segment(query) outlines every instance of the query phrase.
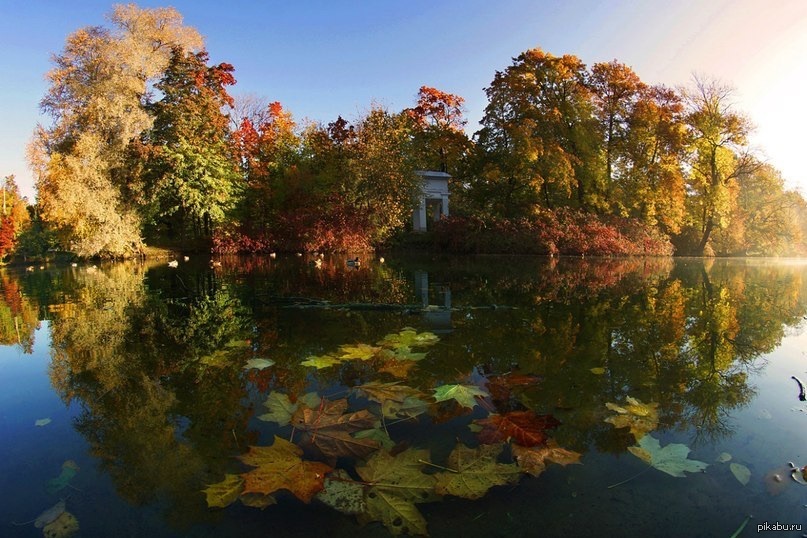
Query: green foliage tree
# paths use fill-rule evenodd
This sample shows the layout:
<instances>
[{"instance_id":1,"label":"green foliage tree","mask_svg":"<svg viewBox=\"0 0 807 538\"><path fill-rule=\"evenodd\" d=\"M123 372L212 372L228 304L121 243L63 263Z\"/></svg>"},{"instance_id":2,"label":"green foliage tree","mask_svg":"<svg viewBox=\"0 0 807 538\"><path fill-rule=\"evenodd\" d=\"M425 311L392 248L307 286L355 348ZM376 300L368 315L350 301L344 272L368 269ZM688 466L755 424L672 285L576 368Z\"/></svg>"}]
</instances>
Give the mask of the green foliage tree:
<instances>
[{"instance_id":1,"label":"green foliage tree","mask_svg":"<svg viewBox=\"0 0 807 538\"><path fill-rule=\"evenodd\" d=\"M155 206L152 211L163 226L163 235L178 238L211 236L213 226L223 223L235 205L241 187L229 134L229 119L221 110L234 104L225 87L236 83L229 63L207 67L208 56L206 52L192 53L175 46L165 74L155 86L162 94L163 98L147 107L154 117L154 125L146 135L149 159L146 175L148 196Z\"/></svg>"}]
</instances>

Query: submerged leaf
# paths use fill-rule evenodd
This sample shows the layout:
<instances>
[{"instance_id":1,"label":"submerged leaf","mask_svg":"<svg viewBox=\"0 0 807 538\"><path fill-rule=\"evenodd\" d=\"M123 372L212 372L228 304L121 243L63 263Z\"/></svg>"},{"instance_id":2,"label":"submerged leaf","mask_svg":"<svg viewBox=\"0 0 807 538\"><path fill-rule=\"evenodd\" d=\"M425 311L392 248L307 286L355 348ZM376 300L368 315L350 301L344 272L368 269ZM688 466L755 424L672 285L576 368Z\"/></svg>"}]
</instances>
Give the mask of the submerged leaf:
<instances>
[{"instance_id":1,"label":"submerged leaf","mask_svg":"<svg viewBox=\"0 0 807 538\"><path fill-rule=\"evenodd\" d=\"M503 415L493 414L486 418L474 421L484 427L479 436L480 442L487 444L493 444L512 439L517 443L525 447L529 447L543 444L547 437L545 431L561 424L550 415L538 415L532 411L513 411Z\"/></svg>"},{"instance_id":2,"label":"submerged leaf","mask_svg":"<svg viewBox=\"0 0 807 538\"><path fill-rule=\"evenodd\" d=\"M662 448L658 440L648 433L640 439L637 446L628 447L629 451L655 468L675 477L685 477L684 472L696 472L703 471L709 465L701 461L688 459L689 449L686 445L674 443L669 444Z\"/></svg>"},{"instance_id":3,"label":"submerged leaf","mask_svg":"<svg viewBox=\"0 0 807 538\"><path fill-rule=\"evenodd\" d=\"M60 516L66 511L66 505L64 500L61 500L53 506L43 511L34 521L34 527L41 528L56 520Z\"/></svg>"},{"instance_id":4,"label":"submerged leaf","mask_svg":"<svg viewBox=\"0 0 807 538\"><path fill-rule=\"evenodd\" d=\"M549 439L545 446L526 447L516 444L511 445L511 449L516 460L521 470L535 476L539 476L546 468L546 462L550 461L564 466L570 464L580 463L581 454L570 450L559 447L557 443L554 439Z\"/></svg>"},{"instance_id":5,"label":"submerged leaf","mask_svg":"<svg viewBox=\"0 0 807 538\"><path fill-rule=\"evenodd\" d=\"M474 385L450 384L437 387L434 391L434 397L437 402L450 400L454 400L464 407L473 408L476 404L475 397L486 397L490 395L487 392Z\"/></svg>"},{"instance_id":6,"label":"submerged leaf","mask_svg":"<svg viewBox=\"0 0 807 538\"><path fill-rule=\"evenodd\" d=\"M360 343L354 346L348 345L344 345L340 346L341 357L338 357L342 360L358 359L359 360L371 360L377 353L381 351L380 347L371 346L367 344Z\"/></svg>"},{"instance_id":7,"label":"submerged leaf","mask_svg":"<svg viewBox=\"0 0 807 538\"><path fill-rule=\"evenodd\" d=\"M298 405L290 401L289 397L285 394L275 391L270 394L264 404L269 410L269 412L258 416L259 420L276 423L281 427L289 424L293 414L297 409Z\"/></svg>"},{"instance_id":8,"label":"submerged leaf","mask_svg":"<svg viewBox=\"0 0 807 538\"><path fill-rule=\"evenodd\" d=\"M35 426L41 427L49 424L53 421L49 418L42 418L44 419L39 419L35 421Z\"/></svg>"},{"instance_id":9,"label":"submerged leaf","mask_svg":"<svg viewBox=\"0 0 807 538\"><path fill-rule=\"evenodd\" d=\"M447 466L453 471L436 473L437 481L435 491L439 494L447 494L470 499L476 499L484 496L489 489L494 486L518 482L520 472L516 464L503 464L496 461L504 445L482 445L474 449L468 447L462 444L458 444L449 456Z\"/></svg>"},{"instance_id":10,"label":"submerged leaf","mask_svg":"<svg viewBox=\"0 0 807 538\"><path fill-rule=\"evenodd\" d=\"M310 356L305 360L300 363L302 366L313 367L317 369L322 369L330 367L341 363L343 361L338 358L328 354L320 356Z\"/></svg>"},{"instance_id":11,"label":"submerged leaf","mask_svg":"<svg viewBox=\"0 0 807 538\"><path fill-rule=\"evenodd\" d=\"M64 511L53 521L44 526L43 531L44 538L69 538L79 531L79 524L77 518L72 514L66 511Z\"/></svg>"},{"instance_id":12,"label":"submerged leaf","mask_svg":"<svg viewBox=\"0 0 807 538\"><path fill-rule=\"evenodd\" d=\"M324 455L332 458L347 456L352 456L362 459L376 450L381 446L372 439L365 439L355 438L351 434L359 431L373 428L377 420L367 409L351 413L346 413L348 405L345 399L333 401L322 400L323 404L315 408L304 406L300 407L293 415L292 422L295 428L305 433L308 441L319 449Z\"/></svg>"},{"instance_id":13,"label":"submerged leaf","mask_svg":"<svg viewBox=\"0 0 807 538\"><path fill-rule=\"evenodd\" d=\"M72 460L68 460L63 463L61 472L59 476L53 479L49 480L46 486L46 490L49 494L53 494L63 489L68 486L70 481L76 474L79 469L78 465Z\"/></svg>"},{"instance_id":14,"label":"submerged leaf","mask_svg":"<svg viewBox=\"0 0 807 538\"><path fill-rule=\"evenodd\" d=\"M239 475L231 474L225 474L225 478L220 482L212 484L203 490L205 493L208 507L216 507L223 508L231 504L237 500L243 490L244 479Z\"/></svg>"},{"instance_id":15,"label":"submerged leaf","mask_svg":"<svg viewBox=\"0 0 807 538\"><path fill-rule=\"evenodd\" d=\"M256 369L261 370L271 366L275 364L273 360L261 358L255 358L250 360L244 365L243 369L247 370L252 369Z\"/></svg>"},{"instance_id":16,"label":"submerged leaf","mask_svg":"<svg viewBox=\"0 0 807 538\"><path fill-rule=\"evenodd\" d=\"M747 467L741 464L737 463L730 463L730 470L734 476L741 484L746 485L750 482L751 471Z\"/></svg>"},{"instance_id":17,"label":"submerged leaf","mask_svg":"<svg viewBox=\"0 0 807 538\"><path fill-rule=\"evenodd\" d=\"M731 454L730 454L726 452L722 452L716 459L716 461L720 463L724 463L730 461L732 458Z\"/></svg>"},{"instance_id":18,"label":"submerged leaf","mask_svg":"<svg viewBox=\"0 0 807 538\"><path fill-rule=\"evenodd\" d=\"M596 375L601 375L605 374L606 370L605 368L601 367L595 367L590 369L590 372Z\"/></svg>"},{"instance_id":19,"label":"submerged leaf","mask_svg":"<svg viewBox=\"0 0 807 538\"><path fill-rule=\"evenodd\" d=\"M418 333L414 328L406 327L399 332L387 335L380 341L377 344L384 347L408 352L411 347L422 347L434 345L439 341L439 337L435 333L427 332Z\"/></svg>"},{"instance_id":20,"label":"submerged leaf","mask_svg":"<svg viewBox=\"0 0 807 538\"><path fill-rule=\"evenodd\" d=\"M269 506L273 505L277 503L276 499L271 495L266 495L254 493L247 493L240 496L241 503L252 508L258 508L262 510Z\"/></svg>"},{"instance_id":21,"label":"submerged leaf","mask_svg":"<svg viewBox=\"0 0 807 538\"><path fill-rule=\"evenodd\" d=\"M258 446L250 446L248 453L240 456L241 461L255 469L243 474L244 482L243 493L255 493L267 495L279 490L284 489L289 491L302 501L308 503L318 491L322 490L325 475L333 469L326 464L319 462L303 461L301 457L303 453L301 448L275 435L274 443L270 447Z\"/></svg>"},{"instance_id":22,"label":"submerged leaf","mask_svg":"<svg viewBox=\"0 0 807 538\"><path fill-rule=\"evenodd\" d=\"M604 420L618 428L628 427L638 442L647 433L654 430L658 425L658 403L644 403L629 396L627 397L628 405L622 406L612 403L606 403L606 407L610 410L618 412Z\"/></svg>"}]
</instances>

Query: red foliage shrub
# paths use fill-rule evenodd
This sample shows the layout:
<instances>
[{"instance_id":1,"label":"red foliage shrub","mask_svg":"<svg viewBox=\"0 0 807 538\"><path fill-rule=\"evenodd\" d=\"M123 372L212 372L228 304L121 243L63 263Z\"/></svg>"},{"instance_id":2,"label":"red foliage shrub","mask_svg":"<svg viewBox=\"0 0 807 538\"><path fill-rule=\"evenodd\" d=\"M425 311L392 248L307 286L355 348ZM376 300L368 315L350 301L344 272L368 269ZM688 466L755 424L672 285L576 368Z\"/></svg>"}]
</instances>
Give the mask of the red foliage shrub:
<instances>
[{"instance_id":1,"label":"red foliage shrub","mask_svg":"<svg viewBox=\"0 0 807 538\"><path fill-rule=\"evenodd\" d=\"M213 251L220 254L247 253L262 253L275 251L298 252L329 251L360 251L372 249L370 237L371 227L369 214L346 204L340 199L334 197L327 203L312 207L299 207L276 215L275 222L271 229L259 234L249 234L241 230L222 230L215 234L213 240Z\"/></svg>"},{"instance_id":2,"label":"red foliage shrub","mask_svg":"<svg viewBox=\"0 0 807 538\"><path fill-rule=\"evenodd\" d=\"M501 253L520 254L617 256L638 255L672 255L673 249L669 239L656 230L631 219L603 219L593 214L571 209L560 209L553 211L545 211L529 219L512 220L500 218L483 219L478 217L452 216L435 223L434 235L435 247L452 252L469 253Z\"/></svg>"}]
</instances>

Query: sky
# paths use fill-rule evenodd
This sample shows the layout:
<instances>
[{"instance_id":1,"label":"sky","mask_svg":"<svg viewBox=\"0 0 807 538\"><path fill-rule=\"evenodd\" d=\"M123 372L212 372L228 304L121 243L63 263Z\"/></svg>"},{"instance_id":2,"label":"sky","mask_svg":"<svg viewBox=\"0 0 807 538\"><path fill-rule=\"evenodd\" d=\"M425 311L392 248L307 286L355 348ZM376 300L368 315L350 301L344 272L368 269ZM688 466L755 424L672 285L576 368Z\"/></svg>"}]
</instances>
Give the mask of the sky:
<instances>
[{"instance_id":1,"label":"sky","mask_svg":"<svg viewBox=\"0 0 807 538\"><path fill-rule=\"evenodd\" d=\"M414 105L419 87L426 85L465 97L469 135L477 130L486 104L485 91L497 70L505 70L519 53L537 47L556 55L575 54L587 65L615 59L633 68L645 83L673 86L691 85L693 73L732 85L736 109L746 114L756 127L750 142L766 160L781 171L788 187L807 193L804 133L807 117L804 90L807 79L807 0L496 0L325 0L321 1L181 0L162 2L140 0L138 7L175 7L205 38L212 63L233 63L238 82L231 90L232 95L254 95L281 103L301 122L306 119L326 123L340 116L354 120L376 103L395 111ZM68 35L81 27L107 24L105 17L115 3L92 0L0 0L0 72L6 73L0 86L0 176L14 174L23 194L34 200L34 181L26 163L25 148L38 122L46 125L49 119L40 115L38 104L47 89L45 74L51 67L51 56L61 51Z\"/></svg>"}]
</instances>

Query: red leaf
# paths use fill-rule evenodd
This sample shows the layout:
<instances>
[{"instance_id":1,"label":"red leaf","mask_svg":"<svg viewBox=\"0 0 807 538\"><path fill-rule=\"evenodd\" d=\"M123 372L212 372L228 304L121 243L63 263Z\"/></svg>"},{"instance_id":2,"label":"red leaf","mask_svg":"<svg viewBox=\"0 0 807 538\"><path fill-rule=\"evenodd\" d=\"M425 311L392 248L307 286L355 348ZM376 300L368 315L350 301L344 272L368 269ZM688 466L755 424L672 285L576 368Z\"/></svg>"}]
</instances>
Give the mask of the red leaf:
<instances>
[{"instance_id":1,"label":"red leaf","mask_svg":"<svg viewBox=\"0 0 807 538\"><path fill-rule=\"evenodd\" d=\"M511 439L520 445L527 447L539 445L545 442L547 438L545 431L554 428L560 424L552 415L538 415L531 411L514 411L503 415L493 414L484 419L474 421L484 427L478 434L480 442L487 444L493 444Z\"/></svg>"}]
</instances>

